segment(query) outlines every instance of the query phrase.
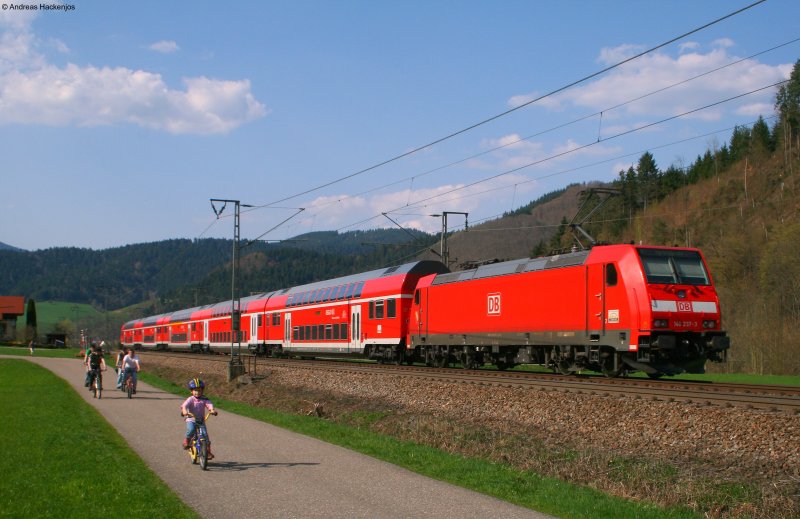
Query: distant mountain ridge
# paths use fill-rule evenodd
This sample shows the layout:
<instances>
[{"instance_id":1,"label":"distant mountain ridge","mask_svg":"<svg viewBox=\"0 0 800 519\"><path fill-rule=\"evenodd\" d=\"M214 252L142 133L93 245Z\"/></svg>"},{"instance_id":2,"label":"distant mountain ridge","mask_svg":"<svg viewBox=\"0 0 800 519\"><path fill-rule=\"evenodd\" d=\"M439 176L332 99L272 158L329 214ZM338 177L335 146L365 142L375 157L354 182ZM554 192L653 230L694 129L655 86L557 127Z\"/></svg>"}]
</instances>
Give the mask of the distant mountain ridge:
<instances>
[{"instance_id":1,"label":"distant mountain ridge","mask_svg":"<svg viewBox=\"0 0 800 519\"><path fill-rule=\"evenodd\" d=\"M0 250L5 250L19 252L25 252L25 250L7 244L2 242L0 242Z\"/></svg>"}]
</instances>

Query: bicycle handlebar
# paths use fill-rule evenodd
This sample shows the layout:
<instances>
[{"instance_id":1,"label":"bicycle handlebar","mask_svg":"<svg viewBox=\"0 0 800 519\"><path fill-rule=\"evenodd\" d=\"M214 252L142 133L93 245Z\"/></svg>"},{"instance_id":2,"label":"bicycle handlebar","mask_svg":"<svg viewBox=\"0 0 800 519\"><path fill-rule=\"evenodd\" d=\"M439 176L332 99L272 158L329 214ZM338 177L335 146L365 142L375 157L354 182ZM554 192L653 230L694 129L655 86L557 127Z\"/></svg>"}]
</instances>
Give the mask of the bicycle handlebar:
<instances>
[{"instance_id":1,"label":"bicycle handlebar","mask_svg":"<svg viewBox=\"0 0 800 519\"><path fill-rule=\"evenodd\" d=\"M204 423L207 420L209 416L214 415L218 415L218 411L214 410L213 412L210 412L206 414L203 420ZM197 418L194 414L190 412L186 412L185 415L182 411L181 413L181 417L189 417L197 419Z\"/></svg>"}]
</instances>

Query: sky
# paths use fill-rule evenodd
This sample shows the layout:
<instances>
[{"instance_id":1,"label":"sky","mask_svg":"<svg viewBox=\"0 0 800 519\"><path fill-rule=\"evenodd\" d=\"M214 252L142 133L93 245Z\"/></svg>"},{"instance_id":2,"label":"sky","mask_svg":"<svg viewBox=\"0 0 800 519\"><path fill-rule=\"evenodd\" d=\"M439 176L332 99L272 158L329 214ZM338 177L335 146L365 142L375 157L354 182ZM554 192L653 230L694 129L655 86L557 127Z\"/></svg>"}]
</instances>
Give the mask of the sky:
<instances>
[{"instance_id":1,"label":"sky","mask_svg":"<svg viewBox=\"0 0 800 519\"><path fill-rule=\"evenodd\" d=\"M787 79L800 54L800 1L768 0L702 29L707 24L752 4L754 0L590 1L563 0L243 1L72 1L44 10L39 3L13 0L0 8L0 242L28 250L67 247L102 249L176 238L233 238L235 204L210 203L212 199L241 201L240 238L278 241L310 231L345 231L397 226L439 232L442 212L465 213L472 226L576 182L611 181L649 150L660 168L689 166L698 156L728 142L734 125L751 125L761 114L772 127L776 84ZM449 230L457 230L465 221L455 216L448 219Z\"/></svg>"}]
</instances>

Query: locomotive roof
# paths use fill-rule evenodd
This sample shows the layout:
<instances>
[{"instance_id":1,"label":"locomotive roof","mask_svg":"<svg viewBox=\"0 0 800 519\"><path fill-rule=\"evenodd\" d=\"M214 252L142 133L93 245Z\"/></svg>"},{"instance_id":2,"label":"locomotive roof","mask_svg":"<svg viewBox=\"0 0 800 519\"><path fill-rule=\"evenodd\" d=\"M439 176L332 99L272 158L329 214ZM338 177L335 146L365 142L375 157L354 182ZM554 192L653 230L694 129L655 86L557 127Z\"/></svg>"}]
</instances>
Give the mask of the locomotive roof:
<instances>
[{"instance_id":1,"label":"locomotive roof","mask_svg":"<svg viewBox=\"0 0 800 519\"><path fill-rule=\"evenodd\" d=\"M478 268L437 275L431 285L437 285L469 280L526 272L559 268L583 264L590 253L589 249L577 252L537 258L526 258L484 265Z\"/></svg>"}]
</instances>

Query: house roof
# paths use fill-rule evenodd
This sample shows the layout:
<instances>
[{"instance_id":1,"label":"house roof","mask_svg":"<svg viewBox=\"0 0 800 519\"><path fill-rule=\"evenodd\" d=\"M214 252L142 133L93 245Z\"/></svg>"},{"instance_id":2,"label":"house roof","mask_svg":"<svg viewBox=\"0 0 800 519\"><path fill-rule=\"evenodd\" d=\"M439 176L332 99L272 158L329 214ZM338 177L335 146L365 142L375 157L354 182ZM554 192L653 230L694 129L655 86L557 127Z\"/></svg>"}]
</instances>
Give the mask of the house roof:
<instances>
[{"instance_id":1,"label":"house roof","mask_svg":"<svg viewBox=\"0 0 800 519\"><path fill-rule=\"evenodd\" d=\"M0 296L0 314L10 317L15 316L20 316L24 314L25 298L22 296Z\"/></svg>"}]
</instances>

